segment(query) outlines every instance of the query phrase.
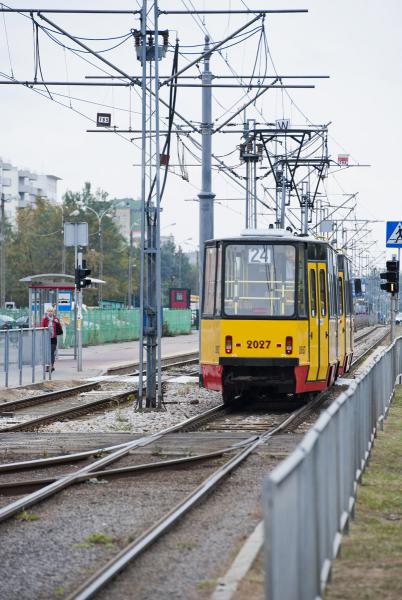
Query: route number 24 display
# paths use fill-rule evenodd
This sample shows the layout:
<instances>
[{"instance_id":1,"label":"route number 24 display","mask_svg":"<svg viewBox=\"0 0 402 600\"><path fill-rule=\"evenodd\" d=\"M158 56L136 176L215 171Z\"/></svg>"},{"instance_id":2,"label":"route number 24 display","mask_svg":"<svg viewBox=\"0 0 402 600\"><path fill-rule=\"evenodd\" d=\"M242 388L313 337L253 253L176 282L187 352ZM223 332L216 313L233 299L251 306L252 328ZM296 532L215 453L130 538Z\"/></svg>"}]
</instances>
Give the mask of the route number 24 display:
<instances>
[{"instance_id":1,"label":"route number 24 display","mask_svg":"<svg viewBox=\"0 0 402 600\"><path fill-rule=\"evenodd\" d=\"M248 253L248 262L254 264L258 263L259 264L271 263L271 249L266 246L258 246L253 248L249 248Z\"/></svg>"}]
</instances>

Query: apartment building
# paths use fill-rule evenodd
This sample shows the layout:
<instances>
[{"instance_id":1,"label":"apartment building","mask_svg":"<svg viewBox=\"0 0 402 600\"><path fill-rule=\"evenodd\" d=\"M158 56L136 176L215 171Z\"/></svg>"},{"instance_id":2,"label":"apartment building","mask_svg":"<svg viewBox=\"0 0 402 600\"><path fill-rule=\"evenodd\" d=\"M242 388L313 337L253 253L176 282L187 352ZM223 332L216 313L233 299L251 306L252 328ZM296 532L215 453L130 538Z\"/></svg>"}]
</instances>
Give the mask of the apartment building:
<instances>
[{"instance_id":1,"label":"apartment building","mask_svg":"<svg viewBox=\"0 0 402 600\"><path fill-rule=\"evenodd\" d=\"M26 207L34 203L37 196L39 195L55 203L57 202L57 184L60 178L54 175L48 174L39 174L27 169L21 169L0 158L0 194L4 194L5 204L5 213L9 219L14 220L17 209Z\"/></svg>"}]
</instances>

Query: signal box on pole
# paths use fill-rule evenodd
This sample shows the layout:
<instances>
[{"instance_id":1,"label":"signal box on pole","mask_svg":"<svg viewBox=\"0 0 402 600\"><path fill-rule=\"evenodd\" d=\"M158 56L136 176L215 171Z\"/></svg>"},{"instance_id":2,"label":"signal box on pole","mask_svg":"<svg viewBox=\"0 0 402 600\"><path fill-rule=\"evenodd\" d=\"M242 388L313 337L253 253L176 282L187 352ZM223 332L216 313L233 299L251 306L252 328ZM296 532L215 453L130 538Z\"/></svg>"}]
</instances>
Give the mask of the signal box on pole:
<instances>
[{"instance_id":1,"label":"signal box on pole","mask_svg":"<svg viewBox=\"0 0 402 600\"><path fill-rule=\"evenodd\" d=\"M380 274L380 278L386 280L386 283L382 283L380 287L383 290L394 295L399 292L399 261L396 260L386 261L386 267L387 271Z\"/></svg>"}]
</instances>

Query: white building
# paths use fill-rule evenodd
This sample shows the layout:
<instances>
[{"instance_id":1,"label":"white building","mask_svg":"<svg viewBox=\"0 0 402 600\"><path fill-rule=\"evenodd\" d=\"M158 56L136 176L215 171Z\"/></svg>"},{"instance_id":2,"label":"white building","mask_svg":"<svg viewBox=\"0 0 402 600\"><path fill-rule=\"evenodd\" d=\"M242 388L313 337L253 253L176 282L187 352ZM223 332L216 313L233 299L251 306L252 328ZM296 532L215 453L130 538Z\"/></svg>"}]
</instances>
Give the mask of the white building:
<instances>
[{"instance_id":1,"label":"white building","mask_svg":"<svg viewBox=\"0 0 402 600\"><path fill-rule=\"evenodd\" d=\"M57 183L61 178L48 174L38 174L26 169L20 169L8 162L3 161L0 157L0 194L4 194L5 202L5 211L8 218L15 221L16 209L23 208L35 203L35 198L39 195L55 203L57 202Z\"/></svg>"}]
</instances>

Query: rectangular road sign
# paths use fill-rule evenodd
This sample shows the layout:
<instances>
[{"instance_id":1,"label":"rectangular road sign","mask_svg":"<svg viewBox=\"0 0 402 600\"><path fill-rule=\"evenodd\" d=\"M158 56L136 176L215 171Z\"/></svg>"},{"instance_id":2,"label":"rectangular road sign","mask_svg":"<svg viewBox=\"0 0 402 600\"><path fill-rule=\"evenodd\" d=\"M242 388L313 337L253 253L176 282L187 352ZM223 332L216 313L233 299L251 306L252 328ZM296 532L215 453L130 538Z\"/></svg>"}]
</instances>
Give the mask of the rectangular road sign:
<instances>
[{"instance_id":1,"label":"rectangular road sign","mask_svg":"<svg viewBox=\"0 0 402 600\"><path fill-rule=\"evenodd\" d=\"M72 223L68 222L64 222L64 244L66 247L83 246L88 246L88 222L78 222Z\"/></svg>"},{"instance_id":2,"label":"rectangular road sign","mask_svg":"<svg viewBox=\"0 0 402 600\"><path fill-rule=\"evenodd\" d=\"M401 221L391 222L386 222L386 247L391 248L402 248L402 219Z\"/></svg>"}]
</instances>

